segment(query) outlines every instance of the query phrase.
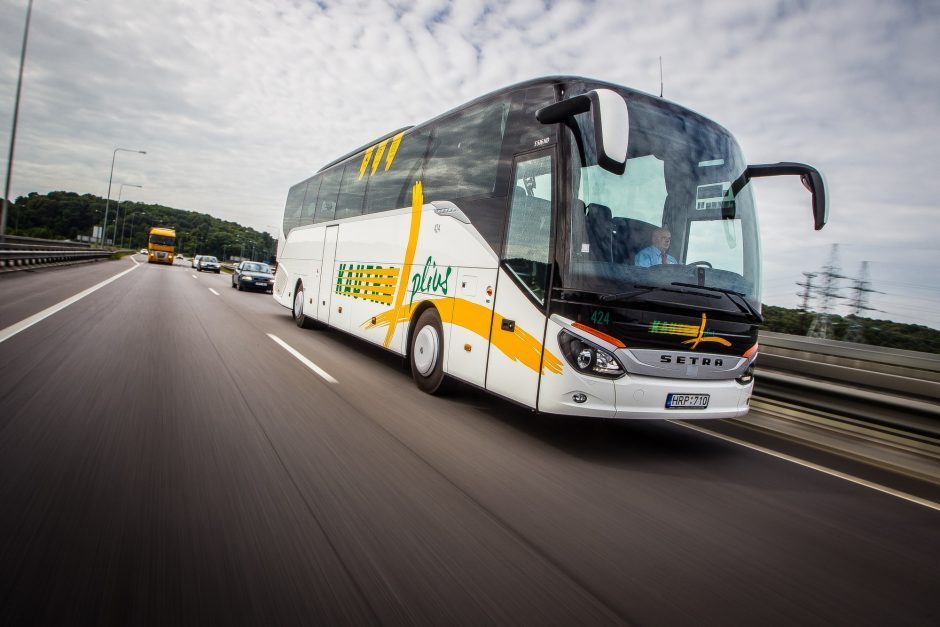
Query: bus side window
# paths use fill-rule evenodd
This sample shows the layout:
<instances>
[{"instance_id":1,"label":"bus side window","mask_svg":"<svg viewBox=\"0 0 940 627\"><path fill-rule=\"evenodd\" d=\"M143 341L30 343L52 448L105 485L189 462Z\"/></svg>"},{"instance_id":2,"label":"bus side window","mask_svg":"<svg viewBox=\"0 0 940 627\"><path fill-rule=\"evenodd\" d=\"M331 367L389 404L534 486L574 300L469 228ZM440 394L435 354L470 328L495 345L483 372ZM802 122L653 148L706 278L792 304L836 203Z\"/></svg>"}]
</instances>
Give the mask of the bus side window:
<instances>
[{"instance_id":1,"label":"bus side window","mask_svg":"<svg viewBox=\"0 0 940 627\"><path fill-rule=\"evenodd\" d=\"M299 225L308 225L313 223L316 204L321 178L319 177L313 177L307 181L307 189L299 219Z\"/></svg>"},{"instance_id":2,"label":"bus side window","mask_svg":"<svg viewBox=\"0 0 940 627\"><path fill-rule=\"evenodd\" d=\"M337 201L334 219L342 219L357 216L362 214L366 186L368 178L359 178L359 162L361 158L354 162L352 161L346 163Z\"/></svg>"},{"instance_id":3,"label":"bus side window","mask_svg":"<svg viewBox=\"0 0 940 627\"><path fill-rule=\"evenodd\" d=\"M333 220L336 206L336 201L340 185L343 172L343 166L339 165L332 168L323 174L318 195L317 206L314 222L318 223L326 221Z\"/></svg>"},{"instance_id":4,"label":"bus side window","mask_svg":"<svg viewBox=\"0 0 940 627\"><path fill-rule=\"evenodd\" d=\"M366 174L369 178L365 202L365 213L373 213L409 207L411 203L411 191L414 181L419 180L427 146L429 133L425 130L404 135L395 153L391 155L391 146L385 151L373 174L371 167Z\"/></svg>"},{"instance_id":5,"label":"bus side window","mask_svg":"<svg viewBox=\"0 0 940 627\"><path fill-rule=\"evenodd\" d=\"M549 275L550 247L552 211L552 156L544 155L516 163L515 185L511 203L504 256L505 264L539 303L544 305Z\"/></svg>"},{"instance_id":6,"label":"bus side window","mask_svg":"<svg viewBox=\"0 0 940 627\"><path fill-rule=\"evenodd\" d=\"M501 147L510 108L510 101L505 99L494 102L486 103L464 111L435 125L431 149L425 168L425 197L431 200L444 200L492 194L495 189Z\"/></svg>"},{"instance_id":7,"label":"bus side window","mask_svg":"<svg viewBox=\"0 0 940 627\"><path fill-rule=\"evenodd\" d=\"M306 181L293 186L290 190L288 194L283 222L283 231L285 235L292 229L300 225L301 208L304 198L304 194L307 187Z\"/></svg>"}]
</instances>

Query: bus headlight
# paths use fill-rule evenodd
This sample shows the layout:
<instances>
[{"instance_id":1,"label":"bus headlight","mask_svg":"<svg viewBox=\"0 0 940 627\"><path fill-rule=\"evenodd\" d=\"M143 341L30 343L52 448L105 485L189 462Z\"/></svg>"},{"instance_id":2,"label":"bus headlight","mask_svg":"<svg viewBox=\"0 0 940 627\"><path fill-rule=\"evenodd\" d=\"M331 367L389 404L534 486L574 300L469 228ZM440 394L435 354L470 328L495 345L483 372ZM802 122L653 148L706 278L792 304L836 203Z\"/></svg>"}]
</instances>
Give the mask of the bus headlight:
<instances>
[{"instance_id":1,"label":"bus headlight","mask_svg":"<svg viewBox=\"0 0 940 627\"><path fill-rule=\"evenodd\" d=\"M624 375L625 371L614 355L608 351L563 329L559 334L558 339L564 355L569 364L579 372L590 375L614 379Z\"/></svg>"}]
</instances>

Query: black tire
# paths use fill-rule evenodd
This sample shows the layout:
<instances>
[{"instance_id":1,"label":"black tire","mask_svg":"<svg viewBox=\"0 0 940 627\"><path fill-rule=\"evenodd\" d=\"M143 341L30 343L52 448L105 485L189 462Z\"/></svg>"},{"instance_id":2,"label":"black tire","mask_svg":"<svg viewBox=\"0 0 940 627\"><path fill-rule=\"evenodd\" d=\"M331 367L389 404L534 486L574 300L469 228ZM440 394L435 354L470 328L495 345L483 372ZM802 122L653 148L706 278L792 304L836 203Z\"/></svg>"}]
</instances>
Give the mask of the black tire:
<instances>
[{"instance_id":1,"label":"black tire","mask_svg":"<svg viewBox=\"0 0 940 627\"><path fill-rule=\"evenodd\" d=\"M303 314L305 302L305 294L302 283L298 283L295 290L294 298L291 313L296 325L301 328L314 328L314 321Z\"/></svg>"},{"instance_id":2,"label":"black tire","mask_svg":"<svg viewBox=\"0 0 940 627\"><path fill-rule=\"evenodd\" d=\"M409 348L409 361L413 378L418 388L429 394L439 394L446 391L445 378L443 370L444 338L440 317L435 308L431 307L421 313L414 328Z\"/></svg>"},{"instance_id":3,"label":"black tire","mask_svg":"<svg viewBox=\"0 0 940 627\"><path fill-rule=\"evenodd\" d=\"M243 287L241 281L236 281L236 286L238 290L239 291L243 291L244 288Z\"/></svg>"}]
</instances>

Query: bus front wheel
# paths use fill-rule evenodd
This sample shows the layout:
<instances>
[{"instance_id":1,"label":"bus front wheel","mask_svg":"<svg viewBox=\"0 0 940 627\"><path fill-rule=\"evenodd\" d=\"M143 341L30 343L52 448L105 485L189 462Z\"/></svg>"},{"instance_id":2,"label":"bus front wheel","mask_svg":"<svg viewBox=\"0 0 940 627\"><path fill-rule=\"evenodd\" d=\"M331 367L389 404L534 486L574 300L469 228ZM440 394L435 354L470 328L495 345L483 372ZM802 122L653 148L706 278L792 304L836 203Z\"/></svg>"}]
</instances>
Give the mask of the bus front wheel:
<instances>
[{"instance_id":1,"label":"bus front wheel","mask_svg":"<svg viewBox=\"0 0 940 627\"><path fill-rule=\"evenodd\" d=\"M410 354L410 364L413 377L418 387L423 391L430 394L437 394L444 391L443 352L444 347L442 326L439 314L435 308L431 307L421 313L418 319L411 339Z\"/></svg>"},{"instance_id":2,"label":"bus front wheel","mask_svg":"<svg viewBox=\"0 0 940 627\"><path fill-rule=\"evenodd\" d=\"M304 314L304 306L305 294L302 283L298 283L295 290L292 311L292 316L297 326L301 328L313 328L313 321Z\"/></svg>"}]
</instances>

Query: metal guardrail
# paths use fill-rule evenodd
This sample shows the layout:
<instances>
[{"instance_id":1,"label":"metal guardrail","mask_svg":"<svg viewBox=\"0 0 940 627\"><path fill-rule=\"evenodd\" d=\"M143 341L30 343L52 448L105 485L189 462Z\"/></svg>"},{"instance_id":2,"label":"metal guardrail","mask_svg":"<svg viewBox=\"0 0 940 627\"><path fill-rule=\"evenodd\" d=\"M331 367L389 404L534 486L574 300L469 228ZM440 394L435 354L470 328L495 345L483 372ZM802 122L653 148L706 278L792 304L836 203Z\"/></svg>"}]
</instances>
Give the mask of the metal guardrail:
<instances>
[{"instance_id":1,"label":"metal guardrail","mask_svg":"<svg viewBox=\"0 0 940 627\"><path fill-rule=\"evenodd\" d=\"M90 244L83 242L74 242L74 241L33 238L18 236L5 235L0 237L0 248L8 250L13 249L60 249L64 248L73 249L91 249Z\"/></svg>"},{"instance_id":2,"label":"metal guardrail","mask_svg":"<svg viewBox=\"0 0 940 627\"><path fill-rule=\"evenodd\" d=\"M88 243L33 238L5 235L0 238L0 272L8 272L20 270L24 270L43 265L76 263L108 258L114 253L110 250L92 249Z\"/></svg>"},{"instance_id":3,"label":"metal guardrail","mask_svg":"<svg viewBox=\"0 0 940 627\"><path fill-rule=\"evenodd\" d=\"M8 271L25 269L36 266L55 263L70 263L109 258L113 253L107 250L71 249L17 249L13 250L0 250L0 271Z\"/></svg>"},{"instance_id":4,"label":"metal guardrail","mask_svg":"<svg viewBox=\"0 0 940 627\"><path fill-rule=\"evenodd\" d=\"M755 397L771 400L842 418L847 422L864 423L882 431L940 443L940 355L772 333L761 331L760 336L761 352L757 362Z\"/></svg>"}]
</instances>

